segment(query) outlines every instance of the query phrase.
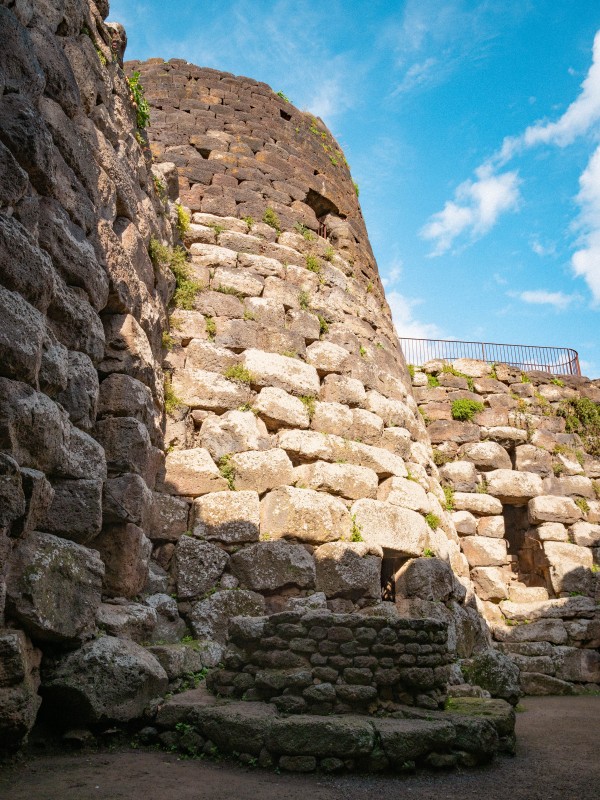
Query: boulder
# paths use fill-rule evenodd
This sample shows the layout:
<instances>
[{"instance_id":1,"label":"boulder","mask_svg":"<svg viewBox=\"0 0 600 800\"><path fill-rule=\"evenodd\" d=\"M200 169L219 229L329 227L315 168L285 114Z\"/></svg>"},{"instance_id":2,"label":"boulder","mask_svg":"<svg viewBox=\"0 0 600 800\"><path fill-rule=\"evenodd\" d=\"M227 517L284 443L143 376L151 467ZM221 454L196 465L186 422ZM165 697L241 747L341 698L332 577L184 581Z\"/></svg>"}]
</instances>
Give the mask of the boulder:
<instances>
[{"instance_id":1,"label":"boulder","mask_svg":"<svg viewBox=\"0 0 600 800\"><path fill-rule=\"evenodd\" d=\"M151 552L151 542L145 535L142 529L131 523L108 526L94 541L94 546L99 552L106 569L103 585L104 594L113 597L133 598L141 592L147 579Z\"/></svg>"},{"instance_id":2,"label":"boulder","mask_svg":"<svg viewBox=\"0 0 600 800\"><path fill-rule=\"evenodd\" d=\"M104 567L96 552L73 542L45 533L34 532L19 540L10 559L7 580L7 602L12 615L36 641L56 643L76 644L90 636L95 628L95 614L101 600Z\"/></svg>"},{"instance_id":3,"label":"boulder","mask_svg":"<svg viewBox=\"0 0 600 800\"><path fill-rule=\"evenodd\" d=\"M177 594L180 599L190 599L199 597L215 587L229 561L229 557L225 551L212 543L199 541L190 536L182 536L177 543L175 550L175 576L177 588Z\"/></svg>"},{"instance_id":4,"label":"boulder","mask_svg":"<svg viewBox=\"0 0 600 800\"><path fill-rule=\"evenodd\" d=\"M102 514L103 521L107 523L130 522L138 525L143 528L151 513L154 496L141 476L134 473L128 473L121 476L107 480L104 485L103 491Z\"/></svg>"},{"instance_id":5,"label":"boulder","mask_svg":"<svg viewBox=\"0 0 600 800\"><path fill-rule=\"evenodd\" d=\"M319 377L315 367L297 359L272 353L268 353L255 349L247 349L242 356L243 366L252 374L252 384L262 387L277 387L297 396L318 396L320 385Z\"/></svg>"},{"instance_id":6,"label":"boulder","mask_svg":"<svg viewBox=\"0 0 600 800\"><path fill-rule=\"evenodd\" d=\"M517 704L522 694L519 684L519 678L520 670L510 658L497 650L488 649L469 660L461 662L461 668L470 683L487 690L494 697L506 700L513 706Z\"/></svg>"},{"instance_id":7,"label":"boulder","mask_svg":"<svg viewBox=\"0 0 600 800\"><path fill-rule=\"evenodd\" d=\"M428 527L423 517L415 511L390 504L379 500L362 499L355 502L351 509L352 517L359 529L363 540L368 544L377 545L393 554L413 557L422 555L423 551L427 545Z\"/></svg>"},{"instance_id":8,"label":"boulder","mask_svg":"<svg viewBox=\"0 0 600 800\"><path fill-rule=\"evenodd\" d=\"M314 555L316 566L316 585L317 591L323 592L328 599L338 597L346 598L355 601L361 598L379 599L381 595L381 574L382 552L380 548L363 542L330 542L315 549Z\"/></svg>"},{"instance_id":9,"label":"boulder","mask_svg":"<svg viewBox=\"0 0 600 800\"><path fill-rule=\"evenodd\" d=\"M505 448L496 442L492 441L485 441L466 444L461 447L459 453L461 458L472 462L478 470L483 471L502 469L511 469L512 465L510 457Z\"/></svg>"},{"instance_id":10,"label":"boulder","mask_svg":"<svg viewBox=\"0 0 600 800\"><path fill-rule=\"evenodd\" d=\"M477 531L477 519L470 511L462 510L460 511L454 511L451 516L457 532L461 535L474 535Z\"/></svg>"},{"instance_id":11,"label":"boulder","mask_svg":"<svg viewBox=\"0 0 600 800\"><path fill-rule=\"evenodd\" d=\"M171 494L196 497L216 491L228 490L228 484L226 479L222 477L216 465L205 448L192 448L194 449L175 451L167 454L165 461L165 490Z\"/></svg>"},{"instance_id":12,"label":"boulder","mask_svg":"<svg viewBox=\"0 0 600 800\"><path fill-rule=\"evenodd\" d=\"M548 561L552 586L555 593L580 592L587 594L591 593L594 585L594 576L592 572L593 558L591 549L566 542L546 541L544 545L544 552Z\"/></svg>"},{"instance_id":13,"label":"boulder","mask_svg":"<svg viewBox=\"0 0 600 800\"><path fill-rule=\"evenodd\" d=\"M552 474L552 457L550 453L542 449L526 443L515 448L515 469L519 471L524 471L537 474L544 478Z\"/></svg>"},{"instance_id":14,"label":"boulder","mask_svg":"<svg viewBox=\"0 0 600 800\"><path fill-rule=\"evenodd\" d=\"M383 750L390 764L400 771L406 764L422 758L432 752L447 750L454 741L455 737L455 729L449 721L435 719L431 720L419 719L375 719L374 723L381 740Z\"/></svg>"},{"instance_id":15,"label":"boulder","mask_svg":"<svg viewBox=\"0 0 600 800\"><path fill-rule=\"evenodd\" d=\"M378 482L377 474L371 469L351 464L333 463L317 461L310 464L299 466L295 471L295 482L297 486L340 496L355 500L365 497L375 498L377 492Z\"/></svg>"},{"instance_id":16,"label":"boulder","mask_svg":"<svg viewBox=\"0 0 600 800\"><path fill-rule=\"evenodd\" d=\"M367 755L373 750L375 733L373 726L369 719L355 716L348 718L338 716L325 719L309 715L294 715L287 717L281 717L274 719L269 728L266 744L269 751L279 754L296 755L313 755L321 757L340 757L345 759Z\"/></svg>"},{"instance_id":17,"label":"boulder","mask_svg":"<svg viewBox=\"0 0 600 800\"><path fill-rule=\"evenodd\" d=\"M33 725L42 699L37 693L39 685L39 667L42 654L31 643L23 631L8 629L0 629L0 749L7 754L20 749Z\"/></svg>"},{"instance_id":18,"label":"boulder","mask_svg":"<svg viewBox=\"0 0 600 800\"><path fill-rule=\"evenodd\" d=\"M229 620L233 617L240 616L263 616L265 612L265 602L263 596L252 591L237 589L218 591L207 598L193 604L189 621L193 632L196 638L213 640L224 647L227 640Z\"/></svg>"},{"instance_id":19,"label":"boulder","mask_svg":"<svg viewBox=\"0 0 600 800\"><path fill-rule=\"evenodd\" d=\"M461 538L461 544L462 550L468 561L471 567L486 566L501 566L508 563L507 548L507 544L505 540L480 536L469 536Z\"/></svg>"},{"instance_id":20,"label":"boulder","mask_svg":"<svg viewBox=\"0 0 600 800\"><path fill-rule=\"evenodd\" d=\"M48 671L43 687L44 699L55 718L66 727L95 724L108 721L125 722L141 717L150 703L160 697L166 691L168 682L167 674L154 656L134 642L109 636L105 636L87 643L79 649L64 656Z\"/></svg>"},{"instance_id":21,"label":"boulder","mask_svg":"<svg viewBox=\"0 0 600 800\"><path fill-rule=\"evenodd\" d=\"M284 486L269 492L260 503L260 523L261 537L271 539L295 539L313 544L319 544L344 538L350 538L352 524L349 513L342 501L327 494L309 489L301 489Z\"/></svg>"},{"instance_id":22,"label":"boulder","mask_svg":"<svg viewBox=\"0 0 600 800\"><path fill-rule=\"evenodd\" d=\"M218 414L244 405L251 401L251 394L250 387L246 384L227 379L221 375L203 370L185 368L174 370L172 381L173 391L183 404L193 409L203 409L212 411Z\"/></svg>"},{"instance_id":23,"label":"boulder","mask_svg":"<svg viewBox=\"0 0 600 800\"><path fill-rule=\"evenodd\" d=\"M455 593L455 579L451 567L444 561L437 557L411 559L404 563L395 576L396 597L416 597L424 600L445 602Z\"/></svg>"},{"instance_id":24,"label":"boulder","mask_svg":"<svg viewBox=\"0 0 600 800\"><path fill-rule=\"evenodd\" d=\"M316 402L313 416L310 424L312 429L322 433L340 436L345 436L352 429L353 421L353 412L359 409L351 409L346 406L336 402Z\"/></svg>"},{"instance_id":25,"label":"boulder","mask_svg":"<svg viewBox=\"0 0 600 800\"><path fill-rule=\"evenodd\" d=\"M568 525L577 522L582 516L582 512L572 498L543 495L534 497L528 502L528 513L529 521L534 525L546 522L554 522L563 523Z\"/></svg>"},{"instance_id":26,"label":"boulder","mask_svg":"<svg viewBox=\"0 0 600 800\"><path fill-rule=\"evenodd\" d=\"M285 541L265 541L246 547L231 556L230 571L239 580L241 587L259 592L275 592L287 586L295 586L302 589L315 588L315 560L302 545L292 544Z\"/></svg>"},{"instance_id":27,"label":"boulder","mask_svg":"<svg viewBox=\"0 0 600 800\"><path fill-rule=\"evenodd\" d=\"M112 636L119 638L130 639L140 644L151 640L152 634L157 622L157 612L149 606L138 603L101 603L96 612L96 619L99 629Z\"/></svg>"},{"instance_id":28,"label":"boulder","mask_svg":"<svg viewBox=\"0 0 600 800\"><path fill-rule=\"evenodd\" d=\"M502 504L500 500L488 494L479 492L471 493L455 492L453 500L454 509L457 511L469 511L474 514L490 516L491 515L498 515L502 514Z\"/></svg>"},{"instance_id":29,"label":"boulder","mask_svg":"<svg viewBox=\"0 0 600 800\"><path fill-rule=\"evenodd\" d=\"M257 541L259 537L259 530L260 518L258 493L253 490L230 492L215 492L196 499L193 504L193 534L203 539L214 540L229 544Z\"/></svg>"},{"instance_id":30,"label":"boulder","mask_svg":"<svg viewBox=\"0 0 600 800\"><path fill-rule=\"evenodd\" d=\"M276 430L282 427L287 427L304 429L309 427L310 419L307 407L301 400L281 388L273 387L266 387L261 390L254 403L254 407L258 412L269 430Z\"/></svg>"},{"instance_id":31,"label":"boulder","mask_svg":"<svg viewBox=\"0 0 600 800\"><path fill-rule=\"evenodd\" d=\"M529 500L542 494L543 490L542 480L538 474L531 472L519 472L507 469L492 470L486 474L488 494L498 498L502 503L514 505L526 505Z\"/></svg>"},{"instance_id":32,"label":"boulder","mask_svg":"<svg viewBox=\"0 0 600 800\"><path fill-rule=\"evenodd\" d=\"M264 422L250 411L231 410L219 417L213 416L207 417L202 424L199 436L199 442L202 447L206 448L213 458L217 461L225 455L247 451L266 450L270 447L270 438Z\"/></svg>"},{"instance_id":33,"label":"boulder","mask_svg":"<svg viewBox=\"0 0 600 800\"><path fill-rule=\"evenodd\" d=\"M498 515L494 516L480 517L477 521L477 534L481 536L493 538L504 538L505 534L505 521L503 516Z\"/></svg>"},{"instance_id":34,"label":"boulder","mask_svg":"<svg viewBox=\"0 0 600 800\"><path fill-rule=\"evenodd\" d=\"M229 461L234 471L233 481L237 491L252 490L261 494L279 486L291 484L294 479L294 473L293 466L285 450L277 448L267 450L246 452L233 454Z\"/></svg>"},{"instance_id":35,"label":"boulder","mask_svg":"<svg viewBox=\"0 0 600 800\"><path fill-rule=\"evenodd\" d=\"M477 481L477 472L474 464L469 461L456 461L450 462L442 466L440 470L440 477L443 483L450 485L454 491L467 492L475 492Z\"/></svg>"},{"instance_id":36,"label":"boulder","mask_svg":"<svg viewBox=\"0 0 600 800\"><path fill-rule=\"evenodd\" d=\"M474 567L470 573L471 579L476 589L477 595L481 600L488 601L497 602L508 598L507 575L502 569L495 567Z\"/></svg>"},{"instance_id":37,"label":"boulder","mask_svg":"<svg viewBox=\"0 0 600 800\"><path fill-rule=\"evenodd\" d=\"M158 493L153 493L146 521L146 530L148 537L152 540L158 540L177 541L183 533L188 530L189 504L179 497Z\"/></svg>"},{"instance_id":38,"label":"boulder","mask_svg":"<svg viewBox=\"0 0 600 800\"><path fill-rule=\"evenodd\" d=\"M51 503L44 520L40 526L48 531L81 544L86 544L92 541L100 532L102 525L102 505L103 483L101 479L73 480L55 481L52 486L53 490L53 495Z\"/></svg>"}]
</instances>

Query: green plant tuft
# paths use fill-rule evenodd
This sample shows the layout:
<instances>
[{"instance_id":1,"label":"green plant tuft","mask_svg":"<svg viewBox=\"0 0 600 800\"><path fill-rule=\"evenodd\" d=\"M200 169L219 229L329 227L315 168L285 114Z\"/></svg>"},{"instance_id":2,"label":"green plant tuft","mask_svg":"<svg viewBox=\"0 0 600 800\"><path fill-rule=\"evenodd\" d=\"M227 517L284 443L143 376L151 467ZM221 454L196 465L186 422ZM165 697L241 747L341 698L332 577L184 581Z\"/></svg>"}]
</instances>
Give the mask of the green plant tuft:
<instances>
[{"instance_id":1,"label":"green plant tuft","mask_svg":"<svg viewBox=\"0 0 600 800\"><path fill-rule=\"evenodd\" d=\"M140 83L140 71L135 71L130 78L127 78L133 107L136 111L136 124L139 129L143 129L150 126L150 107L144 95L144 91L143 87Z\"/></svg>"},{"instance_id":2,"label":"green plant tuft","mask_svg":"<svg viewBox=\"0 0 600 800\"><path fill-rule=\"evenodd\" d=\"M298 296L298 300L301 310L308 310L309 308L310 297L307 291L301 291Z\"/></svg>"},{"instance_id":3,"label":"green plant tuft","mask_svg":"<svg viewBox=\"0 0 600 800\"><path fill-rule=\"evenodd\" d=\"M431 388L435 388L440 386L439 379L438 380L437 376L431 374L427 374L427 378L428 386Z\"/></svg>"},{"instance_id":4,"label":"green plant tuft","mask_svg":"<svg viewBox=\"0 0 600 800\"><path fill-rule=\"evenodd\" d=\"M589 502L583 497L578 497L574 499L575 504L579 507L583 514L587 514L590 510Z\"/></svg>"},{"instance_id":5,"label":"green plant tuft","mask_svg":"<svg viewBox=\"0 0 600 800\"><path fill-rule=\"evenodd\" d=\"M164 386L164 404L165 412L170 415L179 408L181 408L184 404L183 402L176 394L169 379L165 379Z\"/></svg>"},{"instance_id":6,"label":"green plant tuft","mask_svg":"<svg viewBox=\"0 0 600 800\"><path fill-rule=\"evenodd\" d=\"M439 526L441 521L439 517L431 512L425 515L425 520L428 525L432 530L436 530Z\"/></svg>"},{"instance_id":7,"label":"green plant tuft","mask_svg":"<svg viewBox=\"0 0 600 800\"><path fill-rule=\"evenodd\" d=\"M576 399L564 400L556 413L566 419L566 432L575 433L581 437L585 451L594 456L600 456L600 404L584 397Z\"/></svg>"},{"instance_id":8,"label":"green plant tuft","mask_svg":"<svg viewBox=\"0 0 600 800\"><path fill-rule=\"evenodd\" d=\"M359 197L360 191L358 183L355 181L353 181L353 184L356 196Z\"/></svg>"},{"instance_id":9,"label":"green plant tuft","mask_svg":"<svg viewBox=\"0 0 600 800\"><path fill-rule=\"evenodd\" d=\"M276 95L282 99L287 103L289 103L291 102L289 98L282 92L284 91L280 91L276 92Z\"/></svg>"},{"instance_id":10,"label":"green plant tuft","mask_svg":"<svg viewBox=\"0 0 600 800\"><path fill-rule=\"evenodd\" d=\"M312 420L316 409L316 401L315 397L311 396L300 396L299 398L307 410L309 416L309 420Z\"/></svg>"},{"instance_id":11,"label":"green plant tuft","mask_svg":"<svg viewBox=\"0 0 600 800\"><path fill-rule=\"evenodd\" d=\"M315 239L314 233L306 226L299 222L294 223L294 229L307 241L311 241Z\"/></svg>"},{"instance_id":12,"label":"green plant tuft","mask_svg":"<svg viewBox=\"0 0 600 800\"><path fill-rule=\"evenodd\" d=\"M422 557L431 558L436 557L435 551L429 548L425 548L423 552Z\"/></svg>"},{"instance_id":13,"label":"green plant tuft","mask_svg":"<svg viewBox=\"0 0 600 800\"><path fill-rule=\"evenodd\" d=\"M221 475L228 483L230 490L235 490L235 485L234 481L235 477L235 468L231 461L231 454L226 454L219 459L218 468Z\"/></svg>"},{"instance_id":14,"label":"green plant tuft","mask_svg":"<svg viewBox=\"0 0 600 800\"><path fill-rule=\"evenodd\" d=\"M325 319L322 315L318 315L318 317L320 328L320 336L322 336L326 334L329 330L329 325Z\"/></svg>"},{"instance_id":15,"label":"green plant tuft","mask_svg":"<svg viewBox=\"0 0 600 800\"><path fill-rule=\"evenodd\" d=\"M253 380L253 375L248 369L241 364L234 364L223 371L223 376L228 379L240 383L251 384Z\"/></svg>"},{"instance_id":16,"label":"green plant tuft","mask_svg":"<svg viewBox=\"0 0 600 800\"><path fill-rule=\"evenodd\" d=\"M249 231L251 230L255 222L252 216L244 216L243 219L247 226Z\"/></svg>"},{"instance_id":17,"label":"green plant tuft","mask_svg":"<svg viewBox=\"0 0 600 800\"><path fill-rule=\"evenodd\" d=\"M351 534L350 539L351 542L364 542L364 539L362 535L362 531L361 526L357 523L355 514L351 516L352 526Z\"/></svg>"},{"instance_id":18,"label":"green plant tuft","mask_svg":"<svg viewBox=\"0 0 600 800\"><path fill-rule=\"evenodd\" d=\"M472 421L473 417L484 409L484 405L482 403L468 399L459 399L452 402L451 415L454 420L463 421Z\"/></svg>"},{"instance_id":19,"label":"green plant tuft","mask_svg":"<svg viewBox=\"0 0 600 800\"><path fill-rule=\"evenodd\" d=\"M176 220L176 227L181 237L189 230L191 220L190 215L180 203L176 203L175 207L177 219Z\"/></svg>"},{"instance_id":20,"label":"green plant tuft","mask_svg":"<svg viewBox=\"0 0 600 800\"><path fill-rule=\"evenodd\" d=\"M415 376L415 366L412 364L407 364L407 366L408 372L412 380Z\"/></svg>"},{"instance_id":21,"label":"green plant tuft","mask_svg":"<svg viewBox=\"0 0 600 800\"><path fill-rule=\"evenodd\" d=\"M281 232L280 221L275 211L271 207L267 207L264 213L262 221L266 224L275 229L278 234L282 233Z\"/></svg>"},{"instance_id":22,"label":"green plant tuft","mask_svg":"<svg viewBox=\"0 0 600 800\"><path fill-rule=\"evenodd\" d=\"M330 244L326 249L324 256L325 260L329 261L330 263L333 259L335 255L335 250Z\"/></svg>"},{"instance_id":23,"label":"green plant tuft","mask_svg":"<svg viewBox=\"0 0 600 800\"><path fill-rule=\"evenodd\" d=\"M210 341L214 341L216 333L216 324L213 317L207 316L205 319L205 327Z\"/></svg>"},{"instance_id":24,"label":"green plant tuft","mask_svg":"<svg viewBox=\"0 0 600 800\"><path fill-rule=\"evenodd\" d=\"M161 342L162 348L168 351L171 351L175 343L175 339L172 337L168 331L162 331Z\"/></svg>"},{"instance_id":25,"label":"green plant tuft","mask_svg":"<svg viewBox=\"0 0 600 800\"><path fill-rule=\"evenodd\" d=\"M445 498L445 509L451 511L454 507L454 490L448 486L444 486L443 490Z\"/></svg>"},{"instance_id":26,"label":"green plant tuft","mask_svg":"<svg viewBox=\"0 0 600 800\"><path fill-rule=\"evenodd\" d=\"M318 274L321 272L321 266L319 262L318 258L313 255L306 255L305 260L307 269L312 272Z\"/></svg>"}]
</instances>

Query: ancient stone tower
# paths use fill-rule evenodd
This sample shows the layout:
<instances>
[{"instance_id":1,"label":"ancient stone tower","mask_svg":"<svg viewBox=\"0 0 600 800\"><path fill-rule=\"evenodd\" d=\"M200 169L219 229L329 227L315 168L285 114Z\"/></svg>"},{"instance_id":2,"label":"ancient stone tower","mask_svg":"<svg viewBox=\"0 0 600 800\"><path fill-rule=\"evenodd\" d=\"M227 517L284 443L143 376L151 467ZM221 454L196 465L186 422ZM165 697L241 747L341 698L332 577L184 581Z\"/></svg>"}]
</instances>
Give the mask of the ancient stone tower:
<instances>
[{"instance_id":1,"label":"ancient stone tower","mask_svg":"<svg viewBox=\"0 0 600 800\"><path fill-rule=\"evenodd\" d=\"M458 661L489 651L492 627L507 628L497 604L508 596L484 588L509 578L485 570L509 565L476 561L487 539L500 540L501 500L476 492L478 460L457 450L465 430L453 430L439 451L464 465L439 469L426 425L432 405L419 410L370 247L354 183L342 151L322 121L298 110L264 84L175 60L121 63L123 32L105 23L107 3L55 1L34 6L6 1L0 7L3 48L0 54L0 613L0 745L16 749L31 727L41 704L50 716L59 708L67 728L155 718L158 698L224 662L210 680L220 694L279 700L279 710L339 713L398 701L434 709L444 702L447 683L464 683ZM585 651L586 669L563 676L568 686L597 682L597 614L590 604L597 581L592 565L595 526L576 531L588 542L585 602L553 604L551 616L570 615L572 627L540 624L534 642L555 646L554 661ZM493 650L493 662L506 677L490 689L516 703L515 672L508 659ZM504 648L513 657L536 658L535 648ZM494 387L483 379L480 392L491 407ZM414 379L421 405L427 401L421 372ZM522 494L525 504L543 493L542 483ZM453 507L451 487L470 496ZM498 734L490 726L488 751L498 748ZM267 660L278 675L256 677ZM282 669L303 664L303 678Z\"/></svg>"}]
</instances>

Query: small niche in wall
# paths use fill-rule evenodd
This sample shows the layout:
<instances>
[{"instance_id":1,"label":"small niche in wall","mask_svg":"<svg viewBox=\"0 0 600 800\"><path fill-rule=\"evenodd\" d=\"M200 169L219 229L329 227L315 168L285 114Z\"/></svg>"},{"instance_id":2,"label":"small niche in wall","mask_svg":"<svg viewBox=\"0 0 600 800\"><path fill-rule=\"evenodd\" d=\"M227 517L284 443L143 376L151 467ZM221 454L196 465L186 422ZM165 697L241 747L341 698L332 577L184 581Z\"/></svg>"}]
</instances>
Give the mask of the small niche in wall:
<instances>
[{"instance_id":1,"label":"small niche in wall","mask_svg":"<svg viewBox=\"0 0 600 800\"><path fill-rule=\"evenodd\" d=\"M381 567L381 599L384 601L394 602L396 598L396 575L405 559L399 558L395 556L384 556Z\"/></svg>"},{"instance_id":2,"label":"small niche in wall","mask_svg":"<svg viewBox=\"0 0 600 800\"><path fill-rule=\"evenodd\" d=\"M291 120L291 114L290 114L286 112L282 109L280 109L280 115L284 120L289 121Z\"/></svg>"}]
</instances>

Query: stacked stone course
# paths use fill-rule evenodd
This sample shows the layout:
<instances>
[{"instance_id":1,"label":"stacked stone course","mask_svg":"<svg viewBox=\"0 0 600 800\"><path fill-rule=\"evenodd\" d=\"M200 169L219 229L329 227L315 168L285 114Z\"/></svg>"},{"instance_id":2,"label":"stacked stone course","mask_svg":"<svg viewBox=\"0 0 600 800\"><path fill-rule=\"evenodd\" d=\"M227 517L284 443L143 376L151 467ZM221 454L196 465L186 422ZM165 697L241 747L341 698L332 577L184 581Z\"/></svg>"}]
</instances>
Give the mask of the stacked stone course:
<instances>
[{"instance_id":1,"label":"stacked stone course","mask_svg":"<svg viewBox=\"0 0 600 800\"><path fill-rule=\"evenodd\" d=\"M583 398L595 403L600 402L600 383L576 376L556 376L538 371L525 372L500 364L493 367L482 362L459 360L449 363L431 361L416 370L412 382L420 411L426 420L443 484L452 490L453 519L482 611L500 648L521 668L521 687L528 694L565 693L597 689L600 682L600 614L598 610L600 550L600 458L585 451L585 438L566 431L565 403ZM452 420L452 403L462 398L483 404L471 421Z\"/></svg>"}]
</instances>

